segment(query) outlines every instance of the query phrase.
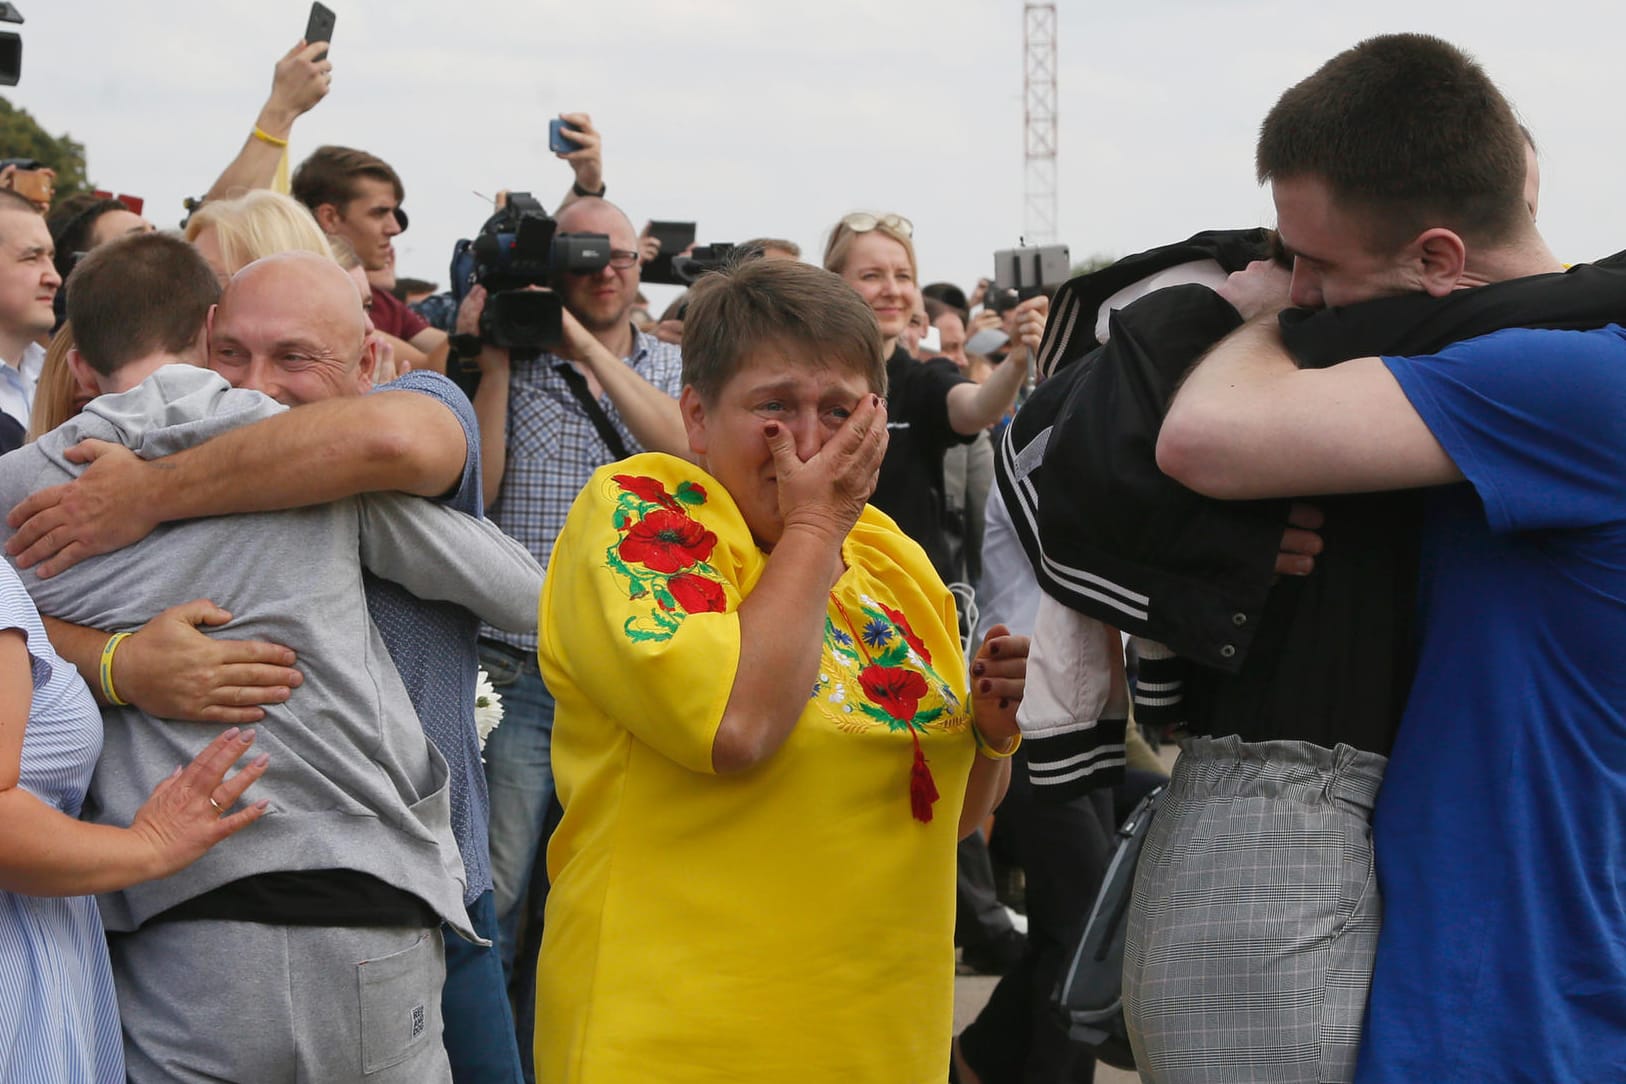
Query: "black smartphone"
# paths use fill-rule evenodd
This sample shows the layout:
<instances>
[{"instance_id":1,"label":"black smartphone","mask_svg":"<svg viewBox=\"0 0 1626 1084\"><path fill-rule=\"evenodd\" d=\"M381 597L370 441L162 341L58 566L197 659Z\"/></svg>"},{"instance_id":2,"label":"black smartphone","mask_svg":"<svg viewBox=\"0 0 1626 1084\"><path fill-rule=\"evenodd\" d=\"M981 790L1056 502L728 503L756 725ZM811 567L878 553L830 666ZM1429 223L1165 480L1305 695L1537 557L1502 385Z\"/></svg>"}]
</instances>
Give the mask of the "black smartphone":
<instances>
[{"instance_id":1,"label":"black smartphone","mask_svg":"<svg viewBox=\"0 0 1626 1084\"><path fill-rule=\"evenodd\" d=\"M304 38L307 44L330 43L336 19L335 13L317 0L313 0L310 11ZM315 58L322 59L327 55L325 50Z\"/></svg>"},{"instance_id":2,"label":"black smartphone","mask_svg":"<svg viewBox=\"0 0 1626 1084\"><path fill-rule=\"evenodd\" d=\"M654 260L645 265L641 272L641 281L660 284L686 285L686 281L675 273L672 263L673 258L694 244L696 239L696 222L650 221L647 233L661 242L660 252Z\"/></svg>"}]
</instances>

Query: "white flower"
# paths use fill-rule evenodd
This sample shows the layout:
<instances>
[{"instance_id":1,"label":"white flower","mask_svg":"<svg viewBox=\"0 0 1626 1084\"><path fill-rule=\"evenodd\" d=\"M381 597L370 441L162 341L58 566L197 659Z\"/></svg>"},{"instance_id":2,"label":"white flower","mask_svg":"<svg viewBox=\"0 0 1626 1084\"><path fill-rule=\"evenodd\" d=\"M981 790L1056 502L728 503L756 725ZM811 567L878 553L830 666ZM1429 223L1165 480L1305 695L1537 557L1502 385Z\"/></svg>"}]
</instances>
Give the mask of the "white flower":
<instances>
[{"instance_id":1,"label":"white flower","mask_svg":"<svg viewBox=\"0 0 1626 1084\"><path fill-rule=\"evenodd\" d=\"M475 721L481 749L484 749L488 736L500 723L503 717L502 696L495 691L485 670L481 668L477 673L475 704Z\"/></svg>"}]
</instances>

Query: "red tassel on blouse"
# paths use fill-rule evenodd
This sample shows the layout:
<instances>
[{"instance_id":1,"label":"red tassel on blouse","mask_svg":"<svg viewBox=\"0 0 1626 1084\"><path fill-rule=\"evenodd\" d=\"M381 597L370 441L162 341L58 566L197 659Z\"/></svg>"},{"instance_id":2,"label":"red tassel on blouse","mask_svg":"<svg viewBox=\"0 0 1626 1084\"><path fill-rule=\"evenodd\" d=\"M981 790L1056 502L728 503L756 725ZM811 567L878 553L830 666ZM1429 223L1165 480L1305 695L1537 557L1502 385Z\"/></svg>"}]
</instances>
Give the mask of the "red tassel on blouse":
<instances>
[{"instance_id":1,"label":"red tassel on blouse","mask_svg":"<svg viewBox=\"0 0 1626 1084\"><path fill-rule=\"evenodd\" d=\"M914 740L914 752L910 778L910 792L911 810L915 819L927 824L933 819L932 806L939 798L939 793L923 752L918 735L910 726L911 735Z\"/></svg>"}]
</instances>

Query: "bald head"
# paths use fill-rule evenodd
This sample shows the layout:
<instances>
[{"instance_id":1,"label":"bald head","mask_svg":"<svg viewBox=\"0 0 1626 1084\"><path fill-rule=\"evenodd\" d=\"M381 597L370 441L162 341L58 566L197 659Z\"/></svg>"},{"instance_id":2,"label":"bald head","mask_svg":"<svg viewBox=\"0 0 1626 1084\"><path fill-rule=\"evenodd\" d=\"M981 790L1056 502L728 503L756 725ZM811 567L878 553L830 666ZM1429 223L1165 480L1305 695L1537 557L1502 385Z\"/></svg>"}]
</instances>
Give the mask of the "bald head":
<instances>
[{"instance_id":1,"label":"bald head","mask_svg":"<svg viewBox=\"0 0 1626 1084\"><path fill-rule=\"evenodd\" d=\"M334 259L303 251L290 251L264 257L245 266L232 277L221 297L220 307L241 303L261 306L295 299L310 304L310 318L332 321L337 327L348 330L352 339L358 341L365 335L366 316L358 295L348 275Z\"/></svg>"},{"instance_id":2,"label":"bald head","mask_svg":"<svg viewBox=\"0 0 1626 1084\"><path fill-rule=\"evenodd\" d=\"M210 366L236 386L260 390L289 405L364 392L370 388L374 360L367 319L357 289L335 260L306 252L285 252L266 257L245 266L230 280L209 323Z\"/></svg>"},{"instance_id":3,"label":"bald head","mask_svg":"<svg viewBox=\"0 0 1626 1084\"><path fill-rule=\"evenodd\" d=\"M636 248L636 231L629 217L617 205L598 197L584 197L573 201L559 210L556 216L558 232L610 234L613 246L620 248Z\"/></svg>"},{"instance_id":4,"label":"bald head","mask_svg":"<svg viewBox=\"0 0 1626 1084\"><path fill-rule=\"evenodd\" d=\"M630 350L630 340L622 339L631 332L630 315L637 298L640 270L636 257L639 247L638 238L629 218L615 205L596 196L576 200L562 208L557 215L558 232L608 235L611 252L628 254L628 267L608 265L594 273L560 273L554 277L553 286L564 306L587 330L624 357Z\"/></svg>"}]
</instances>

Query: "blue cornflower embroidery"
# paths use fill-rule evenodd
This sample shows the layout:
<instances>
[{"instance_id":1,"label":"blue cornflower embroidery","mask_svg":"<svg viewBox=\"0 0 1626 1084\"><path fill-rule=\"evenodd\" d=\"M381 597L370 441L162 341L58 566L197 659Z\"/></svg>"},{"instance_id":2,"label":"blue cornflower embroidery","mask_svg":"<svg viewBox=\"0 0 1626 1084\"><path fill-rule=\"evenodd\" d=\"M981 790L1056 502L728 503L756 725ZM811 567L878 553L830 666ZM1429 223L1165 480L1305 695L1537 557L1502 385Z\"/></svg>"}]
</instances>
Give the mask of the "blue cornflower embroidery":
<instances>
[{"instance_id":1,"label":"blue cornflower embroidery","mask_svg":"<svg viewBox=\"0 0 1626 1084\"><path fill-rule=\"evenodd\" d=\"M892 637L892 629L884 620L875 619L867 623L862 633L865 643L871 647L883 647L889 643Z\"/></svg>"}]
</instances>

